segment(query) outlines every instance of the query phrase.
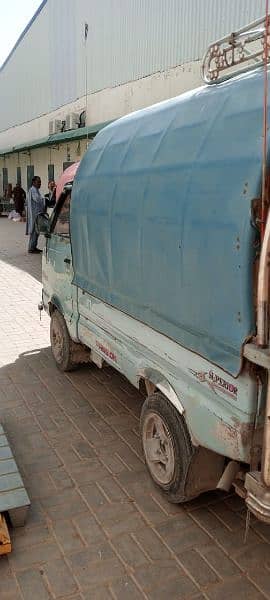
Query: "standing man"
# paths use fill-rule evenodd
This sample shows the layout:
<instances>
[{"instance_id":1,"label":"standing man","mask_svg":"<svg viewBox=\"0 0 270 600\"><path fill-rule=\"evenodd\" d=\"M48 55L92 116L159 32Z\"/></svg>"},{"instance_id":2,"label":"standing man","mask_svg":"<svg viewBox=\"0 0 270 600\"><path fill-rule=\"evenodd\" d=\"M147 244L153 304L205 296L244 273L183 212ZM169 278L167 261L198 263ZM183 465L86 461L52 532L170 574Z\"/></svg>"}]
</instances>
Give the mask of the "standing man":
<instances>
[{"instance_id":1,"label":"standing man","mask_svg":"<svg viewBox=\"0 0 270 600\"><path fill-rule=\"evenodd\" d=\"M35 229L35 223L37 215L44 212L45 208L45 202L44 197L40 194L41 180L39 176L34 176L32 180L32 185L28 192L27 197L27 212L26 229L26 233L29 237L28 252L31 253L40 253L43 251L37 248L38 235Z\"/></svg>"},{"instance_id":2,"label":"standing man","mask_svg":"<svg viewBox=\"0 0 270 600\"><path fill-rule=\"evenodd\" d=\"M22 187L20 183L17 183L14 188L13 191L13 195L15 207L15 211L20 214L21 217L23 212L26 196L26 194Z\"/></svg>"},{"instance_id":3,"label":"standing man","mask_svg":"<svg viewBox=\"0 0 270 600\"><path fill-rule=\"evenodd\" d=\"M55 206L56 202L56 185L54 180L50 180L48 183L48 188L49 192L46 194L45 195L45 206L46 212L48 208L52 208Z\"/></svg>"}]
</instances>

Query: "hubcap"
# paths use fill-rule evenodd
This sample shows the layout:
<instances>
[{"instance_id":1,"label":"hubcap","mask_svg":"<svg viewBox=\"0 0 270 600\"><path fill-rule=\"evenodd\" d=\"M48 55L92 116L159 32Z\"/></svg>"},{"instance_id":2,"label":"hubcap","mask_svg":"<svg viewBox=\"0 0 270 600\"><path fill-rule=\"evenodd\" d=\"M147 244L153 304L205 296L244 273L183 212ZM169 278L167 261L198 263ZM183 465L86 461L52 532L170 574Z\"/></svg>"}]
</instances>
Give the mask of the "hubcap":
<instances>
[{"instance_id":1,"label":"hubcap","mask_svg":"<svg viewBox=\"0 0 270 600\"><path fill-rule=\"evenodd\" d=\"M55 360L59 363L61 363L63 359L63 338L61 330L57 322L54 321L52 325L52 349Z\"/></svg>"},{"instance_id":2,"label":"hubcap","mask_svg":"<svg viewBox=\"0 0 270 600\"><path fill-rule=\"evenodd\" d=\"M173 477L175 466L175 457L173 444L170 433L166 425L161 416L154 412L148 412L145 418L143 426L143 445L146 461L153 478L157 483L165 485L170 483Z\"/></svg>"}]
</instances>

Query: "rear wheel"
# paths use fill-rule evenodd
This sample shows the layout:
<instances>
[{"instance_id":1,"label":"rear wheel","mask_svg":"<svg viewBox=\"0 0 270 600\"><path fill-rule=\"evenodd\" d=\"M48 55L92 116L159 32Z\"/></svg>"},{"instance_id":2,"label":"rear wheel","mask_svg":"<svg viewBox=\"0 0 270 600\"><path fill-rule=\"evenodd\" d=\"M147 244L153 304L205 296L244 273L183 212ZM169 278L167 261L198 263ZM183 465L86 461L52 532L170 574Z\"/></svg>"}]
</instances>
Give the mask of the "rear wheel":
<instances>
[{"instance_id":1,"label":"rear wheel","mask_svg":"<svg viewBox=\"0 0 270 600\"><path fill-rule=\"evenodd\" d=\"M55 309L51 316L50 329L50 336L52 353L57 366L61 371L69 371L74 370L78 366L72 359L72 350L73 342L68 332L65 320L63 316Z\"/></svg>"},{"instance_id":2,"label":"rear wheel","mask_svg":"<svg viewBox=\"0 0 270 600\"><path fill-rule=\"evenodd\" d=\"M191 498L185 493L186 482L191 461L194 454L194 449L184 419L170 402L159 392L157 392L147 398L142 409L140 423L142 443L147 467L155 483L163 492L169 501L173 503L181 503Z\"/></svg>"}]
</instances>

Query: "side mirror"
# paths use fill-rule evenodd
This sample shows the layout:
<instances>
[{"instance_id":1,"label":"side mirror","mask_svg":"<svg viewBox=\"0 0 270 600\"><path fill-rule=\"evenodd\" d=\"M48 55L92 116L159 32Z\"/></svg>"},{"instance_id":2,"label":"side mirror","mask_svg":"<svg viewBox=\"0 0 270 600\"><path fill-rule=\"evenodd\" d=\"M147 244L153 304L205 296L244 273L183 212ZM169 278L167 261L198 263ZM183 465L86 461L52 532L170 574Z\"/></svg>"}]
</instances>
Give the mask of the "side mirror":
<instances>
[{"instance_id":1,"label":"side mirror","mask_svg":"<svg viewBox=\"0 0 270 600\"><path fill-rule=\"evenodd\" d=\"M50 232L50 224L49 217L47 213L40 213L36 218L35 223L35 227L36 233L41 234L48 235Z\"/></svg>"}]
</instances>

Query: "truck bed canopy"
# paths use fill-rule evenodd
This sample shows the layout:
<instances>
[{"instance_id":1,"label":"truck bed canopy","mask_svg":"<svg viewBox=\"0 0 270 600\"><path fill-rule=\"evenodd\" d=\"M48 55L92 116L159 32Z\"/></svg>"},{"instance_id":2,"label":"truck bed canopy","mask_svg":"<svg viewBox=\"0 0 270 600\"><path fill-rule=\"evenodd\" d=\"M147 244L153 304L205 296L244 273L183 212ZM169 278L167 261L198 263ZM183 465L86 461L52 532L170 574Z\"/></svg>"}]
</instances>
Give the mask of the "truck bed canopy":
<instances>
[{"instance_id":1,"label":"truck bed canopy","mask_svg":"<svg viewBox=\"0 0 270 600\"><path fill-rule=\"evenodd\" d=\"M74 271L74 283L84 290L141 321L236 376L241 369L241 351L244 340L254 332L254 313L252 288L255 230L251 223L251 201L260 195L261 175L263 97L263 75L260 69L217 85L201 88L122 118L102 130L91 144L81 162L74 182L71 213L71 235Z\"/></svg>"}]
</instances>

